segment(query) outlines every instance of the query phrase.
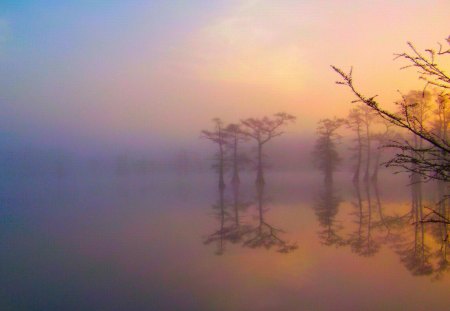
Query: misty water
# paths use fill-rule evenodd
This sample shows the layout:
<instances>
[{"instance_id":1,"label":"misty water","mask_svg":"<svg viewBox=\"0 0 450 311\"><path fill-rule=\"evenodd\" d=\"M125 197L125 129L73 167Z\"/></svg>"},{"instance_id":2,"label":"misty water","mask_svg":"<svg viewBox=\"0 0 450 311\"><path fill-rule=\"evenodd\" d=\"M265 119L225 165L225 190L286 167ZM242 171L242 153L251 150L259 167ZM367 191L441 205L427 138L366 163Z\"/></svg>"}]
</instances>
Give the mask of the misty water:
<instances>
[{"instance_id":1,"label":"misty water","mask_svg":"<svg viewBox=\"0 0 450 311\"><path fill-rule=\"evenodd\" d=\"M446 231L442 224L415 224L419 212L427 213L426 206L439 201L439 188L430 182L416 188L409 186L407 178L386 173L380 175L378 183L354 185L349 175L342 172L335 175L334 183L325 183L320 173L268 172L265 187L255 187L253 172L244 175L238 188L228 183L222 193L217 186L217 176L212 172L198 173L164 173L137 175L130 174L84 173L27 177L15 176L2 180L0 215L0 310L445 310L450 300L448 293L450 277L448 273Z\"/></svg>"}]
</instances>

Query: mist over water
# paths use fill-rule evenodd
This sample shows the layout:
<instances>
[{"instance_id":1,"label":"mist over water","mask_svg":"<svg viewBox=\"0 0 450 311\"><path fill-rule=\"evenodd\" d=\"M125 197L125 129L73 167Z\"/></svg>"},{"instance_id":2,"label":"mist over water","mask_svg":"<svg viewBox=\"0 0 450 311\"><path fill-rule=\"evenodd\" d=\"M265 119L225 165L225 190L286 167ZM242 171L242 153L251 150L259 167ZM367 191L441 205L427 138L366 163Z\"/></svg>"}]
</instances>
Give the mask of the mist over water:
<instances>
[{"instance_id":1,"label":"mist over water","mask_svg":"<svg viewBox=\"0 0 450 311\"><path fill-rule=\"evenodd\" d=\"M0 311L118 310L143 311L363 310L447 310L449 306L449 175L450 81L448 74L448 2L438 0L398 2L255 0L229 1L62 1L2 0L0 4ZM413 69L398 70L412 62Z\"/></svg>"},{"instance_id":2,"label":"mist over water","mask_svg":"<svg viewBox=\"0 0 450 311\"><path fill-rule=\"evenodd\" d=\"M223 191L217 188L216 175L212 172L180 172L153 172L147 175L110 173L19 177L2 182L1 202L1 248L2 308L16 310L74 310L85 309L128 310L202 310L221 309L232 310L312 309L317 310L366 308L376 310L399 305L410 310L445 309L449 281L445 245L440 238L440 229L432 224L412 225L418 201L410 200L415 189L408 185L408 179L383 173L377 185L361 183L357 188L351 181L351 173L337 173L332 184L324 182L322 174L268 171L263 191L254 184L254 172L243 173L238 190L228 182ZM438 196L435 184L426 184L422 190L422 205L433 203ZM424 297L416 292L427 292ZM324 295L334 299L323 300Z\"/></svg>"}]
</instances>

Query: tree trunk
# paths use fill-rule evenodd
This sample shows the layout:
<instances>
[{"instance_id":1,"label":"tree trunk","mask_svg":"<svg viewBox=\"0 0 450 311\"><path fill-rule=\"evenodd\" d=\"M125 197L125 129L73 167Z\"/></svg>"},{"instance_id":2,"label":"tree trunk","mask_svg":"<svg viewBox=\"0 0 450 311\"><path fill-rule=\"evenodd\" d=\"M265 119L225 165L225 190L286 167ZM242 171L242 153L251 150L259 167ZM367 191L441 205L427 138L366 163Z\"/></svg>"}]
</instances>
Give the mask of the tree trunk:
<instances>
[{"instance_id":1,"label":"tree trunk","mask_svg":"<svg viewBox=\"0 0 450 311\"><path fill-rule=\"evenodd\" d=\"M367 157L365 173L364 180L367 181L369 180L369 173L371 158L371 143L370 138L369 125L367 120L366 127L366 131L367 149Z\"/></svg>"},{"instance_id":2,"label":"tree trunk","mask_svg":"<svg viewBox=\"0 0 450 311\"><path fill-rule=\"evenodd\" d=\"M233 168L232 183L235 184L239 184L240 182L239 172L238 161L238 141L237 137L234 138L233 155Z\"/></svg>"},{"instance_id":3,"label":"tree trunk","mask_svg":"<svg viewBox=\"0 0 450 311\"><path fill-rule=\"evenodd\" d=\"M353 177L353 181L356 182L360 181L359 180L360 174L360 170L362 158L362 142L361 133L359 125L358 126L357 130L358 142L358 147L357 162L355 170Z\"/></svg>"},{"instance_id":4,"label":"tree trunk","mask_svg":"<svg viewBox=\"0 0 450 311\"><path fill-rule=\"evenodd\" d=\"M263 170L262 151L262 143L258 142L258 155L257 161L258 159L257 166L257 174L256 183L261 185L264 184L265 184L265 182L263 174Z\"/></svg>"},{"instance_id":5,"label":"tree trunk","mask_svg":"<svg viewBox=\"0 0 450 311\"><path fill-rule=\"evenodd\" d=\"M221 144L219 147L219 181L218 185L220 189L221 189L225 188L224 175L224 152L223 147Z\"/></svg>"},{"instance_id":6,"label":"tree trunk","mask_svg":"<svg viewBox=\"0 0 450 311\"><path fill-rule=\"evenodd\" d=\"M371 177L372 182L373 181L377 181L378 177L378 172L380 164L379 164L381 156L381 149L378 149L375 160L374 166L373 173ZM381 148L380 146L379 148Z\"/></svg>"}]
</instances>

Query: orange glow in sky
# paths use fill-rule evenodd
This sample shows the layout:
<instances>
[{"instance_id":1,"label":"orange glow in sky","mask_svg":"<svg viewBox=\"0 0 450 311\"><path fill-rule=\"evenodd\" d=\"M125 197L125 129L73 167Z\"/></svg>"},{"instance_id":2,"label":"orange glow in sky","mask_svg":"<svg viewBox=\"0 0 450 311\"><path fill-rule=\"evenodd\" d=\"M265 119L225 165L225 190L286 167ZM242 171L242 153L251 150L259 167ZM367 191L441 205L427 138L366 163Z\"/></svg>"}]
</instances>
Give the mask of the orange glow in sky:
<instances>
[{"instance_id":1,"label":"orange glow in sky","mask_svg":"<svg viewBox=\"0 0 450 311\"><path fill-rule=\"evenodd\" d=\"M283 111L296 115L299 121L290 130L301 135L312 134L318 120L335 115L345 116L353 98L347 90L334 84L338 77L329 66L335 65L346 70L353 66L357 85L369 95L378 94L381 101L388 104L398 98L397 90L407 91L421 86L413 70L398 70L404 64L393 60L393 53L407 50L406 41L413 41L419 49L435 47L448 36L450 3L446 1L290 1L248 0L244 1L219 1L215 4L206 5L201 1L178 5L157 1L145 4L112 5L54 4L44 8L33 5L6 5L0 12L0 93L2 109L1 123L5 131L22 136L53 133L105 142L138 141L150 139L171 139L186 141L197 138L200 129L208 127L212 117L221 117L226 122Z\"/></svg>"}]
</instances>

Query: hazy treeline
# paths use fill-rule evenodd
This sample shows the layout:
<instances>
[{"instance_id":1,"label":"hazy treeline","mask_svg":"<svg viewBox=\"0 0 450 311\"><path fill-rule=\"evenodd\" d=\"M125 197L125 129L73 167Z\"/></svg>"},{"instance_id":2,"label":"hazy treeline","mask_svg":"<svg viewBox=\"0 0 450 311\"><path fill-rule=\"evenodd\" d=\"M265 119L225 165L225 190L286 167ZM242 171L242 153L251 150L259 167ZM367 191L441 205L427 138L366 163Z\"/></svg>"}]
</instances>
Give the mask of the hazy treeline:
<instances>
[{"instance_id":1,"label":"hazy treeline","mask_svg":"<svg viewBox=\"0 0 450 311\"><path fill-rule=\"evenodd\" d=\"M76 175L115 175L119 176L134 175L149 175L155 173L173 172L183 174L206 172L207 168L205 164L205 157L200 153L191 150L187 151L182 149L176 152L169 152L160 156L155 156L143 154L129 153L125 153L96 156L83 156L73 155L69 153L51 152L27 151L19 151L0 154L0 158L3 165L0 167L1 175L5 177L17 176L19 177L42 176L68 177Z\"/></svg>"},{"instance_id":2,"label":"hazy treeline","mask_svg":"<svg viewBox=\"0 0 450 311\"><path fill-rule=\"evenodd\" d=\"M427 179L430 171L425 171L426 169L407 162L405 158L419 156L421 151L424 157L431 145L422 138L394 125L382 117L375 111L366 105L360 104L350 110L346 118L323 119L318 123L316 144L313 152L316 165L319 169L323 170L327 179L335 171L342 162L342 158L339 154L337 144L348 146L347 156L352 160L348 163L352 167L353 175L353 181L366 180L377 180L379 167L393 167L395 172L409 172L416 183L421 178ZM446 98L441 96L437 91L411 91L402 97L402 101L399 105L398 115L406 114L417 123L413 126L420 128L428 128L432 134L444 141L448 140L450 113L450 107ZM415 148L409 154L405 154L403 149L398 150L401 145Z\"/></svg>"},{"instance_id":3,"label":"hazy treeline","mask_svg":"<svg viewBox=\"0 0 450 311\"><path fill-rule=\"evenodd\" d=\"M216 145L217 149L213 166L218 172L218 187L222 189L225 185L225 172L231 170L231 182L237 185L240 181L240 173L242 169L251 166L256 172L256 177L255 182L260 185L265 183L264 171L267 166L266 156L265 152L267 144L276 137L280 136L284 133L282 129L290 122L294 122L296 118L289 114L281 112L276 114L271 117L254 118L250 118L242 120L238 123L231 123L227 125L219 118L213 119L214 126L213 130L202 130L202 137L209 140ZM241 146L247 143L252 143L251 153Z\"/></svg>"}]
</instances>

